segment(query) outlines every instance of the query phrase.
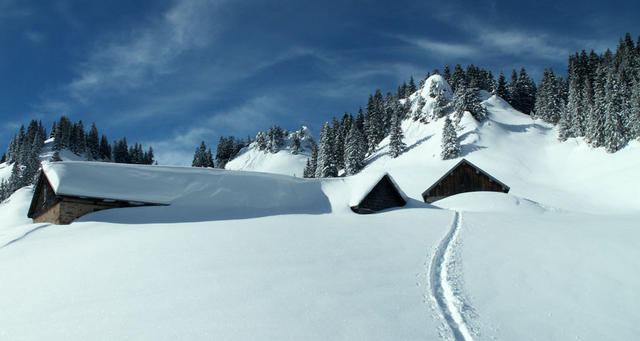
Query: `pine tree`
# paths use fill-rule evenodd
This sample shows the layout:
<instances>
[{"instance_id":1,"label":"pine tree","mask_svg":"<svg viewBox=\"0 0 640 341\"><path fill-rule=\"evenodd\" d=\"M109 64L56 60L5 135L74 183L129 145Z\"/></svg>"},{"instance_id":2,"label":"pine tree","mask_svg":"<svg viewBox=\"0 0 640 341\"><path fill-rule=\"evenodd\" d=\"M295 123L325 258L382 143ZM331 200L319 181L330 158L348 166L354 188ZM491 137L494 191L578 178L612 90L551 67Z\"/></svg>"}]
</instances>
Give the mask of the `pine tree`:
<instances>
[{"instance_id":1,"label":"pine tree","mask_svg":"<svg viewBox=\"0 0 640 341\"><path fill-rule=\"evenodd\" d=\"M459 63L454 68L453 74L451 76L451 80L449 83L451 87L454 92L460 87L465 85L466 83L466 76Z\"/></svg>"},{"instance_id":2,"label":"pine tree","mask_svg":"<svg viewBox=\"0 0 640 341\"><path fill-rule=\"evenodd\" d=\"M414 121L421 120L425 117L423 111L426 104L426 102L422 95L418 94L417 99L415 110L413 114L413 119Z\"/></svg>"},{"instance_id":3,"label":"pine tree","mask_svg":"<svg viewBox=\"0 0 640 341\"><path fill-rule=\"evenodd\" d=\"M605 146L604 130L605 118L605 93L606 81L607 67L599 66L596 72L596 76L594 80L594 96L593 104L589 113L589 117L586 135L588 142L594 147Z\"/></svg>"},{"instance_id":4,"label":"pine tree","mask_svg":"<svg viewBox=\"0 0 640 341\"><path fill-rule=\"evenodd\" d=\"M351 128L350 128L345 141L344 155L345 163L345 169L346 175L353 175L360 171L363 167L367 149L366 141L361 133L355 124L352 124Z\"/></svg>"},{"instance_id":5,"label":"pine tree","mask_svg":"<svg viewBox=\"0 0 640 341\"><path fill-rule=\"evenodd\" d=\"M335 117L332 119L331 128L334 136L333 151L333 158L336 164L336 168L339 170L344 168L344 141L345 137L343 134L343 129L341 124Z\"/></svg>"},{"instance_id":6,"label":"pine tree","mask_svg":"<svg viewBox=\"0 0 640 341\"><path fill-rule=\"evenodd\" d=\"M320 134L318 148L317 164L315 176L319 178L324 177L333 177L337 176L337 169L334 157L334 145L333 147L334 139L333 132L328 122L323 127Z\"/></svg>"},{"instance_id":7,"label":"pine tree","mask_svg":"<svg viewBox=\"0 0 640 341\"><path fill-rule=\"evenodd\" d=\"M215 164L214 164L212 152L211 148L208 148L204 158L204 162L203 167L210 168L215 168ZM151 148L149 153L151 156L149 164L153 163L153 154Z\"/></svg>"},{"instance_id":8,"label":"pine tree","mask_svg":"<svg viewBox=\"0 0 640 341\"><path fill-rule=\"evenodd\" d=\"M314 178L316 173L317 165L318 153L318 149L316 145L314 145L312 151L312 155L311 159L307 159L307 163L303 172L303 177L308 178Z\"/></svg>"},{"instance_id":9,"label":"pine tree","mask_svg":"<svg viewBox=\"0 0 640 341\"><path fill-rule=\"evenodd\" d=\"M530 78L526 72L525 67L521 68L519 76L517 81L516 88L519 105L516 109L526 114L530 114L534 109L537 89L534 81ZM566 95L564 99L566 102Z\"/></svg>"},{"instance_id":10,"label":"pine tree","mask_svg":"<svg viewBox=\"0 0 640 341\"><path fill-rule=\"evenodd\" d=\"M537 90L536 100L534 108L535 116L547 122L555 124L560 119L562 111L564 110L564 102L560 84L556 78L551 68L544 71L540 87Z\"/></svg>"},{"instance_id":11,"label":"pine tree","mask_svg":"<svg viewBox=\"0 0 640 341\"><path fill-rule=\"evenodd\" d=\"M497 82L495 94L496 95L503 99L503 100L508 101L508 97L507 84L504 76L502 72L501 71Z\"/></svg>"},{"instance_id":12,"label":"pine tree","mask_svg":"<svg viewBox=\"0 0 640 341\"><path fill-rule=\"evenodd\" d=\"M517 73L515 69L512 70L512 71L510 83L507 85L508 95L507 101L511 106L517 110L520 106L520 100L518 90L518 77Z\"/></svg>"},{"instance_id":13,"label":"pine tree","mask_svg":"<svg viewBox=\"0 0 640 341\"><path fill-rule=\"evenodd\" d=\"M409 95L415 93L417 90L414 80L413 76L411 76L410 79L407 90Z\"/></svg>"},{"instance_id":14,"label":"pine tree","mask_svg":"<svg viewBox=\"0 0 640 341\"><path fill-rule=\"evenodd\" d=\"M367 112L365 116L364 128L368 145L368 149L370 153L374 152L380 141L385 137L384 130L384 123L383 100L380 90L376 90L375 95L370 97L367 106Z\"/></svg>"},{"instance_id":15,"label":"pine tree","mask_svg":"<svg viewBox=\"0 0 640 341\"><path fill-rule=\"evenodd\" d=\"M255 142L256 142L259 151L266 151L268 146L267 136L262 132L258 132L258 133L256 136Z\"/></svg>"},{"instance_id":16,"label":"pine tree","mask_svg":"<svg viewBox=\"0 0 640 341\"><path fill-rule=\"evenodd\" d=\"M610 72L607 79L607 86L605 96L605 104L604 143L607 152L613 153L621 149L627 142L622 121L620 114L622 107L622 100L620 92L618 79Z\"/></svg>"},{"instance_id":17,"label":"pine tree","mask_svg":"<svg viewBox=\"0 0 640 341\"><path fill-rule=\"evenodd\" d=\"M201 141L201 143L199 147L195 150L193 159L192 163L192 167L206 167L207 162L206 157L207 159L207 149L206 145L204 141Z\"/></svg>"},{"instance_id":18,"label":"pine tree","mask_svg":"<svg viewBox=\"0 0 640 341\"><path fill-rule=\"evenodd\" d=\"M56 121L54 121L50 132L49 138L51 138L55 137L56 128L57 124Z\"/></svg>"},{"instance_id":19,"label":"pine tree","mask_svg":"<svg viewBox=\"0 0 640 341\"><path fill-rule=\"evenodd\" d=\"M460 86L456 91L454 95L454 107L458 117L461 117L465 111L470 112L473 117L478 121L481 122L485 120L487 116L487 112L485 108L481 105L481 101L479 95L479 90L476 88L468 88L464 86Z\"/></svg>"},{"instance_id":20,"label":"pine tree","mask_svg":"<svg viewBox=\"0 0 640 341\"><path fill-rule=\"evenodd\" d=\"M95 123L92 123L89 133L87 134L86 141L88 153L90 153L92 157L92 159L100 157L100 144L98 131L96 127Z\"/></svg>"},{"instance_id":21,"label":"pine tree","mask_svg":"<svg viewBox=\"0 0 640 341\"><path fill-rule=\"evenodd\" d=\"M445 65L443 71L443 77L447 83L450 83L451 78L451 74L450 69L448 65Z\"/></svg>"},{"instance_id":22,"label":"pine tree","mask_svg":"<svg viewBox=\"0 0 640 341\"><path fill-rule=\"evenodd\" d=\"M392 121L391 127L390 142L390 154L392 158L396 158L406 149L406 145L403 141L404 137L401 126L401 119L396 115L394 115Z\"/></svg>"},{"instance_id":23,"label":"pine tree","mask_svg":"<svg viewBox=\"0 0 640 341\"><path fill-rule=\"evenodd\" d=\"M23 182L22 171L22 167L17 163L19 162L14 162L13 165L9 179L8 184L9 182L9 195L19 189L27 185Z\"/></svg>"},{"instance_id":24,"label":"pine tree","mask_svg":"<svg viewBox=\"0 0 640 341\"><path fill-rule=\"evenodd\" d=\"M630 140L640 138L640 80L637 80L634 85L632 92L631 99L630 118L628 126L629 136Z\"/></svg>"},{"instance_id":25,"label":"pine tree","mask_svg":"<svg viewBox=\"0 0 640 341\"><path fill-rule=\"evenodd\" d=\"M456 158L460 156L461 150L458 140L457 134L454 126L448 116L444 124L443 128L442 137L442 147L441 158L444 160L452 159Z\"/></svg>"},{"instance_id":26,"label":"pine tree","mask_svg":"<svg viewBox=\"0 0 640 341\"><path fill-rule=\"evenodd\" d=\"M299 152L301 145L299 136L297 134L293 134L290 140L289 149L290 147L290 153L294 155L297 155Z\"/></svg>"},{"instance_id":27,"label":"pine tree","mask_svg":"<svg viewBox=\"0 0 640 341\"><path fill-rule=\"evenodd\" d=\"M7 180L3 179L0 182L0 202L4 201L5 200L11 195L10 186Z\"/></svg>"},{"instance_id":28,"label":"pine tree","mask_svg":"<svg viewBox=\"0 0 640 341\"><path fill-rule=\"evenodd\" d=\"M31 185L35 182L38 172L40 168L40 161L39 156L41 148L40 142L40 136L35 136L32 142L30 152L29 150L28 158L25 160L24 167L21 174L21 182L23 186Z\"/></svg>"},{"instance_id":29,"label":"pine tree","mask_svg":"<svg viewBox=\"0 0 640 341\"><path fill-rule=\"evenodd\" d=\"M1 159L0 158L0 163L5 163L7 160L6 153L3 153Z\"/></svg>"},{"instance_id":30,"label":"pine tree","mask_svg":"<svg viewBox=\"0 0 640 341\"><path fill-rule=\"evenodd\" d=\"M106 135L102 135L100 143L99 152L98 157L103 160L106 161L110 161L111 159L112 154L112 150L107 137Z\"/></svg>"}]
</instances>

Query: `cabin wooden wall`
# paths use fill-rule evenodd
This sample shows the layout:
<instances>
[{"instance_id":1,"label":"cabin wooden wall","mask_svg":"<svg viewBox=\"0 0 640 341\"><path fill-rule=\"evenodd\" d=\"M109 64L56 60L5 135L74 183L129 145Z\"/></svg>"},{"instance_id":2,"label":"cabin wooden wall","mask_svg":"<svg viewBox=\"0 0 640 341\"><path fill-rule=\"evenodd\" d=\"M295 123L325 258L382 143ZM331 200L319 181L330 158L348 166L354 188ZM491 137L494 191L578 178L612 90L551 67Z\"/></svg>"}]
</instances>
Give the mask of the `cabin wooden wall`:
<instances>
[{"instance_id":1,"label":"cabin wooden wall","mask_svg":"<svg viewBox=\"0 0 640 341\"><path fill-rule=\"evenodd\" d=\"M104 202L95 200L69 197L64 197L58 202L49 208L44 212L34 217L34 223L45 222L56 224L69 224L78 218L86 214L97 211L107 209L124 207L128 207L132 206L125 203L115 202Z\"/></svg>"},{"instance_id":2,"label":"cabin wooden wall","mask_svg":"<svg viewBox=\"0 0 640 341\"><path fill-rule=\"evenodd\" d=\"M406 202L398 192L391 180L386 176L381 179L381 180L361 202L358 206L353 207L352 210L357 213L370 213L388 208L404 206Z\"/></svg>"},{"instance_id":3,"label":"cabin wooden wall","mask_svg":"<svg viewBox=\"0 0 640 341\"><path fill-rule=\"evenodd\" d=\"M448 196L460 193L476 191L494 191L507 193L509 189L507 189L484 174L478 171L473 167L467 164L462 164L442 180L442 181L423 196L426 202L432 202Z\"/></svg>"}]
</instances>

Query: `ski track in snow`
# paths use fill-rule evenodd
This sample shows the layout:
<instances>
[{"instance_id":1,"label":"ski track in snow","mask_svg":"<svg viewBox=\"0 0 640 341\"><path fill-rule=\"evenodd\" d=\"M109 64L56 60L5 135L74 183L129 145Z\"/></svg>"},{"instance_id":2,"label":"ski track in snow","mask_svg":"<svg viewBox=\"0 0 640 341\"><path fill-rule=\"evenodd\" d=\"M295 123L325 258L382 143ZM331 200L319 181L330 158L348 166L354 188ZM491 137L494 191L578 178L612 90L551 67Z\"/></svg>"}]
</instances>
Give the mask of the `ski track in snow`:
<instances>
[{"instance_id":1,"label":"ski track in snow","mask_svg":"<svg viewBox=\"0 0 640 341\"><path fill-rule=\"evenodd\" d=\"M26 231L20 236L8 242L1 246L0 245L0 249L4 248L27 237L28 235L36 231L41 229L53 225L51 224L44 224L31 229Z\"/></svg>"},{"instance_id":2,"label":"ski track in snow","mask_svg":"<svg viewBox=\"0 0 640 341\"><path fill-rule=\"evenodd\" d=\"M462 298L456 292L455 288L460 286L453 282L456 278L450 275L450 270L453 270L454 256L454 250L459 232L462 226L461 213L456 210L453 222L452 227L442 240L437 248L431 263L429 276L431 292L432 297L436 302L442 316L456 341L465 340L463 341L473 340L471 329L467 324L459 307L463 307L465 305Z\"/></svg>"}]
</instances>

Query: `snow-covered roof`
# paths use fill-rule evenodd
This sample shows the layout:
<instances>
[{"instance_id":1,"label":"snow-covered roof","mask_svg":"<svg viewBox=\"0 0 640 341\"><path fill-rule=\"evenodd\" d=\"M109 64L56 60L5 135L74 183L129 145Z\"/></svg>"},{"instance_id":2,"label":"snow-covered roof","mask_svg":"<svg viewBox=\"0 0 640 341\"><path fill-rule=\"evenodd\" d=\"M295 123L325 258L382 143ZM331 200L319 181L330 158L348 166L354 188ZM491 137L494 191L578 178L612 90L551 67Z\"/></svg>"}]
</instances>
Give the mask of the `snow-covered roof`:
<instances>
[{"instance_id":1,"label":"snow-covered roof","mask_svg":"<svg viewBox=\"0 0 640 341\"><path fill-rule=\"evenodd\" d=\"M284 206L294 208L317 205L322 206L322 200L327 201L318 182L287 176L255 172L232 171L216 169L184 167L137 165L94 162L53 162L44 164L43 170L54 191L58 195L172 205L191 206L214 206L218 208L248 208L265 209Z\"/></svg>"}]
</instances>

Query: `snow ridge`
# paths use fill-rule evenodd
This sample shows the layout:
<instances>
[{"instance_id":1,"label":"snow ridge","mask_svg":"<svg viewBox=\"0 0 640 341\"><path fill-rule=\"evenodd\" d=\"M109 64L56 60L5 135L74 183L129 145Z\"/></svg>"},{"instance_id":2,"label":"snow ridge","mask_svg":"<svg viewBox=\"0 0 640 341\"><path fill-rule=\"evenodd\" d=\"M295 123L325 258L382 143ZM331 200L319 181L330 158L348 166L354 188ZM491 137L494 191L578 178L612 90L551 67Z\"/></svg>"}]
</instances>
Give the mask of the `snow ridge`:
<instances>
[{"instance_id":1,"label":"snow ridge","mask_svg":"<svg viewBox=\"0 0 640 341\"><path fill-rule=\"evenodd\" d=\"M451 331L454 340L458 341L462 340L467 341L473 340L471 329L467 324L463 315L459 308L466 305L461 297L454 288L459 288L459 283L452 283L455 279L450 272L453 267L455 254L454 250L460 229L462 225L462 220L461 213L456 210L451 229L445 236L440 243L435 253L431 263L429 276L431 292L432 297L436 302L443 318Z\"/></svg>"}]
</instances>

